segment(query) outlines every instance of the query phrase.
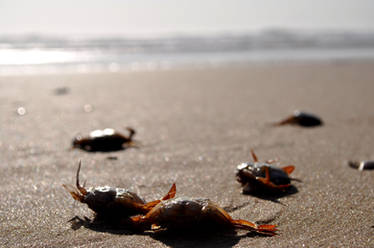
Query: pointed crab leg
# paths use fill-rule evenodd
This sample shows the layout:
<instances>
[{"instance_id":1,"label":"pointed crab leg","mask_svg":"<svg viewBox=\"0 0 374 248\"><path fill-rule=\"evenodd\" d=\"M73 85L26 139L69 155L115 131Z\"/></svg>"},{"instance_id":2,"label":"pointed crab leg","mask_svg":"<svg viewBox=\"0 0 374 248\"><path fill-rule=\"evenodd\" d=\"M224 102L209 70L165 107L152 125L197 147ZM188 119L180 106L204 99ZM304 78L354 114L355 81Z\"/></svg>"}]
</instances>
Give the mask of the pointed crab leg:
<instances>
[{"instance_id":1,"label":"pointed crab leg","mask_svg":"<svg viewBox=\"0 0 374 248\"><path fill-rule=\"evenodd\" d=\"M277 232L276 225L257 225L254 223L244 220L239 219L237 220L233 220L231 221L234 226L238 228L249 230L264 234L273 236L276 235L276 230Z\"/></svg>"},{"instance_id":2,"label":"pointed crab leg","mask_svg":"<svg viewBox=\"0 0 374 248\"><path fill-rule=\"evenodd\" d=\"M258 162L258 159L256 155L253 150L252 148L251 150L251 154L254 161L254 162Z\"/></svg>"},{"instance_id":3,"label":"pointed crab leg","mask_svg":"<svg viewBox=\"0 0 374 248\"><path fill-rule=\"evenodd\" d=\"M81 166L81 161L79 161L79 163L76 176L76 186L79 191L84 195L88 194L87 193L86 189L84 187L80 186L79 179L79 174Z\"/></svg>"},{"instance_id":4,"label":"pointed crab leg","mask_svg":"<svg viewBox=\"0 0 374 248\"><path fill-rule=\"evenodd\" d=\"M291 165L287 166L286 166L281 169L289 175L294 171L295 167L296 166Z\"/></svg>"},{"instance_id":5,"label":"pointed crab leg","mask_svg":"<svg viewBox=\"0 0 374 248\"><path fill-rule=\"evenodd\" d=\"M160 200L156 200L145 204L143 207L144 210L148 212L149 211L159 203L162 201L164 201L175 197L176 191L176 184L174 183L167 194L162 198Z\"/></svg>"},{"instance_id":6,"label":"pointed crab leg","mask_svg":"<svg viewBox=\"0 0 374 248\"><path fill-rule=\"evenodd\" d=\"M173 184L169 191L162 199L163 200L167 200L175 197L176 191L176 185L174 182Z\"/></svg>"},{"instance_id":7,"label":"pointed crab leg","mask_svg":"<svg viewBox=\"0 0 374 248\"><path fill-rule=\"evenodd\" d=\"M63 184L62 186L72 195L73 199L77 200L78 201L83 202L84 197L87 193L86 189L80 185L79 180L79 174L81 165L81 161L79 161L79 163L76 176L76 188L70 185L67 185Z\"/></svg>"},{"instance_id":8,"label":"pointed crab leg","mask_svg":"<svg viewBox=\"0 0 374 248\"><path fill-rule=\"evenodd\" d=\"M274 124L276 126L280 126L288 124L292 124L296 122L296 118L294 116L290 116L285 119L281 121Z\"/></svg>"}]
</instances>

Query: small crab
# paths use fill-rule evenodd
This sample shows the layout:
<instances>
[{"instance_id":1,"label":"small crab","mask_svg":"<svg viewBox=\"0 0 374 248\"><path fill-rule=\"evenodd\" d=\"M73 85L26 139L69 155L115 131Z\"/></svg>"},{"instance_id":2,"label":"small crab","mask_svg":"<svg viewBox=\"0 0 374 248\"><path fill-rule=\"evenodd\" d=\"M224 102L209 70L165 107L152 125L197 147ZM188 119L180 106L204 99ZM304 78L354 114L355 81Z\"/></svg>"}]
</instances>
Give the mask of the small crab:
<instances>
[{"instance_id":1,"label":"small crab","mask_svg":"<svg viewBox=\"0 0 374 248\"><path fill-rule=\"evenodd\" d=\"M370 160L366 161L362 161L360 162L354 161L349 161L348 164L351 168L358 169L359 171L368 170L374 170L374 160Z\"/></svg>"},{"instance_id":2,"label":"small crab","mask_svg":"<svg viewBox=\"0 0 374 248\"><path fill-rule=\"evenodd\" d=\"M295 168L293 165L286 166L282 168L279 168L269 164L273 161L259 162L258 163L258 159L253 150L251 150L251 154L253 158L254 162L249 162L243 163L237 166L236 175L238 181L242 184L243 188L243 193L252 193L258 190L262 190L264 189L272 191L282 191L286 189L291 186L290 182L291 180L289 176Z\"/></svg>"},{"instance_id":3,"label":"small crab","mask_svg":"<svg viewBox=\"0 0 374 248\"><path fill-rule=\"evenodd\" d=\"M92 152L97 151L112 151L121 150L128 147L136 147L134 140L133 142L133 137L136 133L134 129L128 127L126 128L129 132L130 135L126 136L114 130L115 129L108 128L101 130L95 130L90 132L89 136L85 137L79 135L74 138L72 144L74 148L79 148L88 151Z\"/></svg>"},{"instance_id":4,"label":"small crab","mask_svg":"<svg viewBox=\"0 0 374 248\"><path fill-rule=\"evenodd\" d=\"M77 201L87 204L89 208L95 212L98 217L120 219L139 214L145 214L160 202L174 197L176 193L176 187L174 183L169 191L161 200L157 200L146 203L143 199L136 194L126 189L120 188L114 188L107 186L91 188L86 189L85 187L80 185L79 180L79 174L81 166L81 162L80 162L77 170L76 179L76 188L71 185L62 185L72 196Z\"/></svg>"},{"instance_id":5,"label":"small crab","mask_svg":"<svg viewBox=\"0 0 374 248\"><path fill-rule=\"evenodd\" d=\"M197 229L201 230L222 229L226 228L231 229L239 228L267 235L275 235L277 230L275 225L259 225L242 219L235 220L224 210L208 199L191 198L176 198L160 202L145 215L131 217L133 224L144 229L148 229L157 230L166 228L167 229Z\"/></svg>"},{"instance_id":6,"label":"small crab","mask_svg":"<svg viewBox=\"0 0 374 248\"><path fill-rule=\"evenodd\" d=\"M284 125L289 124L298 125L306 127L311 127L323 125L323 123L321 119L315 115L310 113L303 112L296 110L292 115L281 121L275 124L276 125Z\"/></svg>"}]
</instances>

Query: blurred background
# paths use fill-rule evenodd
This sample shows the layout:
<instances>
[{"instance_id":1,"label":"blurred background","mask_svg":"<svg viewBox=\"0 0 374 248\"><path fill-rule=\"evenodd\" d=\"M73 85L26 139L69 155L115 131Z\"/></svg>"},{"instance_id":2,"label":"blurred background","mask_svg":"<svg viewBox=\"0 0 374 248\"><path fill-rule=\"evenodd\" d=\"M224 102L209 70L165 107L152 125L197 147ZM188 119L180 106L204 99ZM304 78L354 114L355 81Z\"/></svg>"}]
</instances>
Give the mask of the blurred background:
<instances>
[{"instance_id":1,"label":"blurred background","mask_svg":"<svg viewBox=\"0 0 374 248\"><path fill-rule=\"evenodd\" d=\"M167 69L182 66L204 67L240 63L273 63L312 60L335 61L374 58L374 1L368 0L317 0L313 1L305 0L240 0L230 1L220 0L188 1L162 0L82 0L78 1L68 0L61 1L39 0L30 1L24 0L0 0L0 75L76 72L83 73L102 71L106 72Z\"/></svg>"}]
</instances>

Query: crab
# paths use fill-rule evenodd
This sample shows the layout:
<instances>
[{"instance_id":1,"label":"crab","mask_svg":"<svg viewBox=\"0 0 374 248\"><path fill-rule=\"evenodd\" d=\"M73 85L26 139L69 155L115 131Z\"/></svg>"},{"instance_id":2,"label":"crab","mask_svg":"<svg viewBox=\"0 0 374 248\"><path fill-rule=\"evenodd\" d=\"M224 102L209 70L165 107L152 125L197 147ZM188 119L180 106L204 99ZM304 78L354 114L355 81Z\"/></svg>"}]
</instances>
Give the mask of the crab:
<instances>
[{"instance_id":1,"label":"crab","mask_svg":"<svg viewBox=\"0 0 374 248\"><path fill-rule=\"evenodd\" d=\"M76 188L71 185L63 185L64 188L70 193L74 200L87 204L89 208L95 212L97 217L100 217L116 219L126 218L133 215L148 213L152 208L162 201L175 197L176 192L176 187L174 183L168 192L164 197L159 200L155 200L147 203L135 193L123 188L114 188L107 186L90 188L86 188L79 183L79 174L81 166L81 162L79 162L76 177Z\"/></svg>"},{"instance_id":2,"label":"crab","mask_svg":"<svg viewBox=\"0 0 374 248\"><path fill-rule=\"evenodd\" d=\"M313 114L300 111L296 110L292 115L281 121L275 124L279 126L288 124L304 126L305 127L311 127L323 125L323 123L321 119L315 115Z\"/></svg>"},{"instance_id":3,"label":"crab","mask_svg":"<svg viewBox=\"0 0 374 248\"><path fill-rule=\"evenodd\" d=\"M218 229L243 229L267 235L275 235L277 230L275 225L259 225L245 220L239 219L235 220L224 210L208 199L202 198L176 198L163 201L160 202L145 215L140 215L131 217L131 221L135 226L156 231L164 229L193 229L205 230Z\"/></svg>"},{"instance_id":4,"label":"crab","mask_svg":"<svg viewBox=\"0 0 374 248\"><path fill-rule=\"evenodd\" d=\"M133 128L128 127L126 128L129 132L129 135L127 136L120 133L111 128L107 128L102 130L95 130L91 132L88 136L84 137L80 135L76 136L73 140L72 144L74 148L80 148L80 149L92 152L97 151L112 151L121 150L125 148L132 147L136 147L134 140L133 142L133 137L136 133Z\"/></svg>"},{"instance_id":5,"label":"crab","mask_svg":"<svg viewBox=\"0 0 374 248\"><path fill-rule=\"evenodd\" d=\"M351 168L358 169L359 171L368 170L374 170L374 160L369 160L365 161L360 161L362 162L354 161L349 161L348 164Z\"/></svg>"},{"instance_id":6,"label":"crab","mask_svg":"<svg viewBox=\"0 0 374 248\"><path fill-rule=\"evenodd\" d=\"M249 162L243 163L237 166L236 175L237 180L242 184L243 188L243 193L253 193L260 190L280 191L284 191L291 186L290 182L291 180L289 176L294 170L296 168L292 165L279 168L270 164L275 161L272 160L264 162L259 162L257 157L253 150L251 150L251 154L254 162Z\"/></svg>"}]
</instances>

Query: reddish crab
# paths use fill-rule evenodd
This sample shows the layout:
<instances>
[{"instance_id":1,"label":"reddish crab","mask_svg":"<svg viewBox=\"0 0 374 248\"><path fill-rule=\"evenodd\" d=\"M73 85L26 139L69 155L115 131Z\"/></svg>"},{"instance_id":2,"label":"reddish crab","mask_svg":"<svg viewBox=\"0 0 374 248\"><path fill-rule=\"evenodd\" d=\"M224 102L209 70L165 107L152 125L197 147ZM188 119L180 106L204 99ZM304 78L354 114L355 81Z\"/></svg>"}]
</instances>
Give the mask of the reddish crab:
<instances>
[{"instance_id":1,"label":"reddish crab","mask_svg":"<svg viewBox=\"0 0 374 248\"><path fill-rule=\"evenodd\" d=\"M290 182L291 180L289 176L295 168L293 165L286 166L282 168L279 168L269 164L273 161L259 162L258 163L258 159L253 150L251 150L251 154L253 158L254 162L249 162L243 163L237 166L236 175L238 181L242 184L243 188L243 193L252 193L258 190L270 190L281 191L291 186Z\"/></svg>"},{"instance_id":2,"label":"reddish crab","mask_svg":"<svg viewBox=\"0 0 374 248\"><path fill-rule=\"evenodd\" d=\"M162 228L173 229L190 229L209 230L213 228L243 229L267 235L275 235L277 230L275 225L259 225L242 219L235 220L224 210L208 199L176 198L162 201L158 204L144 216L137 216L131 217L133 224L144 229L148 229L157 230Z\"/></svg>"},{"instance_id":3,"label":"reddish crab","mask_svg":"<svg viewBox=\"0 0 374 248\"><path fill-rule=\"evenodd\" d=\"M87 204L89 208L95 212L97 216L108 218L112 217L118 219L139 214L145 214L160 202L174 197L176 192L176 187L174 183L169 191L161 200L157 200L146 203L145 201L136 194L126 189L120 188L114 188L107 186L91 188L87 189L80 185L79 180L79 174L81 166L81 163L79 163L76 176L76 188L71 185L62 185L72 196L77 201Z\"/></svg>"},{"instance_id":4,"label":"reddish crab","mask_svg":"<svg viewBox=\"0 0 374 248\"><path fill-rule=\"evenodd\" d=\"M121 150L125 148L132 147L136 147L134 140L133 142L133 137L136 133L134 129L128 127L126 128L129 132L130 135L126 136L114 130L115 129L108 128L101 130L95 130L90 133L88 137L83 137L79 135L74 138L72 144L73 142L73 148L79 148L84 150L93 152L96 151L112 151Z\"/></svg>"}]
</instances>

